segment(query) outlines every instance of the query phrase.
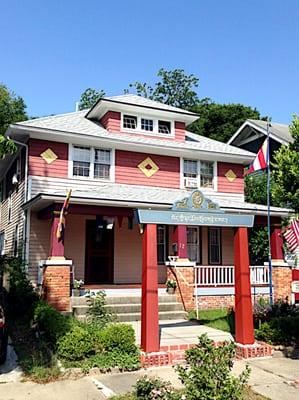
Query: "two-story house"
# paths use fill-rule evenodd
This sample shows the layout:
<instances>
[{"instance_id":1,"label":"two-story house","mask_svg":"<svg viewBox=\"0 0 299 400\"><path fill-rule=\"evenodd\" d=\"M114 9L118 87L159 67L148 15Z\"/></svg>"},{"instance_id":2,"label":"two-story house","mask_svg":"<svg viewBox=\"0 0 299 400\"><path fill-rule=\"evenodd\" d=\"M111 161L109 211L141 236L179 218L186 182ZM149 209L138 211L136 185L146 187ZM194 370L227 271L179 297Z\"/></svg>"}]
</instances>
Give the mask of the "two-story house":
<instances>
[{"instance_id":1,"label":"two-story house","mask_svg":"<svg viewBox=\"0 0 299 400\"><path fill-rule=\"evenodd\" d=\"M72 268L76 279L83 279L86 287L113 290L138 290L142 281L142 265L150 239L143 245L144 225L136 219L135 209L158 211L169 210L176 201L184 199L195 189L199 189L206 199L217 205L222 213L237 216L256 216L256 222L265 223L266 206L244 203L243 168L251 162L255 155L248 151L188 132L186 126L199 118L196 114L134 95L122 95L100 99L90 110L39 118L10 125L6 133L18 146L18 153L1 161L2 196L0 233L2 254L24 254L30 278L35 283L42 279L40 266L44 266L44 279L48 285L48 295L51 302L61 310L69 308L69 272ZM205 307L230 304L234 294L234 271L236 247L234 243L235 226L214 223L171 224L156 223L152 239L156 254L152 253L152 262L157 264L158 284L164 285L167 277L176 276L186 308L194 307L194 296L198 295L200 306ZM58 243L56 233L60 210L68 189L72 189L71 201L66 221L65 240ZM169 255L175 255L184 260L195 262L198 269L196 277L183 267L178 275L165 264ZM273 254L276 259L282 260L281 241L278 234L278 226L273 226ZM263 266L255 275L257 291L261 283L268 284L267 272ZM273 223L277 225L289 210L272 208ZM60 277L65 284L57 289L55 279ZM248 253L247 235L243 244ZM45 268L50 273L50 279L45 274ZM277 286L277 295L281 294Z\"/></svg>"}]
</instances>

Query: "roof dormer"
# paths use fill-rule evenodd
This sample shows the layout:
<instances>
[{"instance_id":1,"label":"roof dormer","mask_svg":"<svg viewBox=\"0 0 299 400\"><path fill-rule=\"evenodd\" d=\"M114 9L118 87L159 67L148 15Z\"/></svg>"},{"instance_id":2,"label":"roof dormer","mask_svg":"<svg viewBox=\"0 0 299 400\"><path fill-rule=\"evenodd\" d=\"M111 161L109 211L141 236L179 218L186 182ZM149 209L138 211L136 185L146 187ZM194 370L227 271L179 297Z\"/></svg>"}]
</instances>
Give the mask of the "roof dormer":
<instances>
[{"instance_id":1,"label":"roof dormer","mask_svg":"<svg viewBox=\"0 0 299 400\"><path fill-rule=\"evenodd\" d=\"M112 132L120 132L130 134L135 134L176 140L177 141L185 141L185 127L197 119L198 115L185 110L163 104L149 99L134 95L123 95L100 99L91 109L85 117L91 120L100 121L107 131Z\"/></svg>"}]
</instances>

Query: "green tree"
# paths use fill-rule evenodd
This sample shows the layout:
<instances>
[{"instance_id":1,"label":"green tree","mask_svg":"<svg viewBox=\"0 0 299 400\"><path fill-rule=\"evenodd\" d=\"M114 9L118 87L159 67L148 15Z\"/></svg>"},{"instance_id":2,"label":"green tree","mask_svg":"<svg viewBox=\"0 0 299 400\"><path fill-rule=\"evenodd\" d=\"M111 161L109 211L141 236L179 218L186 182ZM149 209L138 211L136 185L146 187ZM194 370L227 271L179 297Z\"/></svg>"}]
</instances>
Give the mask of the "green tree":
<instances>
[{"instance_id":1,"label":"green tree","mask_svg":"<svg viewBox=\"0 0 299 400\"><path fill-rule=\"evenodd\" d=\"M90 88L87 88L81 95L79 105L79 109L81 110L90 108L101 98L105 96L105 92L102 90L98 90Z\"/></svg>"},{"instance_id":2,"label":"green tree","mask_svg":"<svg viewBox=\"0 0 299 400\"><path fill-rule=\"evenodd\" d=\"M189 126L188 129L193 132L210 138L224 142L227 142L230 138L247 119L260 119L261 117L259 111L255 108L254 108L240 104L221 104L213 102L210 98L205 98L192 108L192 111L199 115L199 119Z\"/></svg>"},{"instance_id":3,"label":"green tree","mask_svg":"<svg viewBox=\"0 0 299 400\"><path fill-rule=\"evenodd\" d=\"M193 74L187 75L183 69L176 69L167 71L163 67L158 71L157 76L160 80L154 84L154 88L146 83L139 82L131 83L128 88L133 88L138 95L173 106L185 109L189 109L198 103L198 97L196 91L195 91L198 86L199 79L195 76ZM124 93L129 93L130 89L126 89Z\"/></svg>"},{"instance_id":4,"label":"green tree","mask_svg":"<svg viewBox=\"0 0 299 400\"><path fill-rule=\"evenodd\" d=\"M4 85L0 83L0 158L3 158L6 154L10 153L12 154L16 149L14 143L3 136L7 129L10 124L13 123L25 120L27 119L26 108L25 102L22 98L11 91Z\"/></svg>"},{"instance_id":5,"label":"green tree","mask_svg":"<svg viewBox=\"0 0 299 400\"><path fill-rule=\"evenodd\" d=\"M274 154L274 159L272 171L274 183L272 193L274 199L279 205L293 208L297 212L299 212L299 117L295 115L289 129L294 140L294 142L287 145L282 145Z\"/></svg>"}]
</instances>

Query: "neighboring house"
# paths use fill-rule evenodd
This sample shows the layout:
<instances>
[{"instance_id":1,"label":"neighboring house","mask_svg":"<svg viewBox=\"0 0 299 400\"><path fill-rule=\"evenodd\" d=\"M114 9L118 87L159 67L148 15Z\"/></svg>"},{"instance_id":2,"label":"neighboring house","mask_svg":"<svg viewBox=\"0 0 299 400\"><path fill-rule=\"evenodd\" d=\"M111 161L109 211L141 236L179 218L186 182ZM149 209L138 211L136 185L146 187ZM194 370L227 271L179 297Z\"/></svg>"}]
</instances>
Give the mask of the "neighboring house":
<instances>
[{"instance_id":1,"label":"neighboring house","mask_svg":"<svg viewBox=\"0 0 299 400\"><path fill-rule=\"evenodd\" d=\"M227 143L229 144L254 153L258 152L267 136L267 121L260 120L256 120L248 119L242 125L229 140ZM269 130L270 144L270 154L273 155L273 152L279 148L282 144L286 145L293 142L293 139L290 132L289 125L270 122Z\"/></svg>"},{"instance_id":2,"label":"neighboring house","mask_svg":"<svg viewBox=\"0 0 299 400\"><path fill-rule=\"evenodd\" d=\"M73 265L75 278L84 280L86 287L131 290L132 284L137 290L142 280L142 229L134 217L134 209L169 210L174 202L183 199L195 189L200 189L206 198L219 205L221 212L233 214L237 216L249 215L256 216L256 223L266 224L267 206L245 203L244 198L243 168L253 160L254 153L188 132L185 127L199 118L193 113L134 95L123 95L101 99L89 110L40 118L12 124L5 133L18 144L19 152L1 162L0 169L2 184L1 223L1 251L5 254L20 254L22 244L30 278L33 282L38 283L41 260L49 260L44 265L51 265L50 260L57 260L53 275L61 274L67 282L68 278L65 269L60 270L58 265ZM237 228L209 223L189 226L175 225L157 224L157 244L158 280L162 286L171 272L165 265L169 255L176 255L182 259L187 258L198 265L198 282L194 282L194 273L181 281L182 285L189 279L189 285L181 290L182 297L187 296L188 300L183 300L187 308L194 307L193 286L199 284L195 291L198 295L201 308L232 304L234 289L234 235ZM65 241L57 243L56 230L60 211L66 192L71 187L72 193L70 206L66 221ZM256 294L267 294L268 275L267 267L261 266L251 272ZM279 229L276 225L272 229L273 256L279 264L283 259ZM60 309L66 309L69 304L64 292L58 300L55 287L51 289L53 294L52 302ZM288 215L288 210L272 207L273 223L279 224L281 217ZM277 297L289 294L289 286L281 284L275 288Z\"/></svg>"}]
</instances>

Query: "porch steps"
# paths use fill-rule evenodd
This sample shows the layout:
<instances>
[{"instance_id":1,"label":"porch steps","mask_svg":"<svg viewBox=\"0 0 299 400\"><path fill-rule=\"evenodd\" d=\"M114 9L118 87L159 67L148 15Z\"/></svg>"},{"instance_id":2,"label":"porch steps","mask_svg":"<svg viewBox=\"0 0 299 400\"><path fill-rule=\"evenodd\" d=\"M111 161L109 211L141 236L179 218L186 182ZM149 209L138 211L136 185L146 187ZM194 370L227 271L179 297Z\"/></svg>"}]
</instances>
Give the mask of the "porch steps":
<instances>
[{"instance_id":1,"label":"porch steps","mask_svg":"<svg viewBox=\"0 0 299 400\"><path fill-rule=\"evenodd\" d=\"M106 296L106 306L108 310L116 315L119 322L124 322L139 321L141 318L141 296ZM183 319L187 316L182 304L178 302L175 295L159 295L159 320L174 320ZM73 315L80 320L84 320L88 309L87 298L83 297L73 297L72 300Z\"/></svg>"}]
</instances>

